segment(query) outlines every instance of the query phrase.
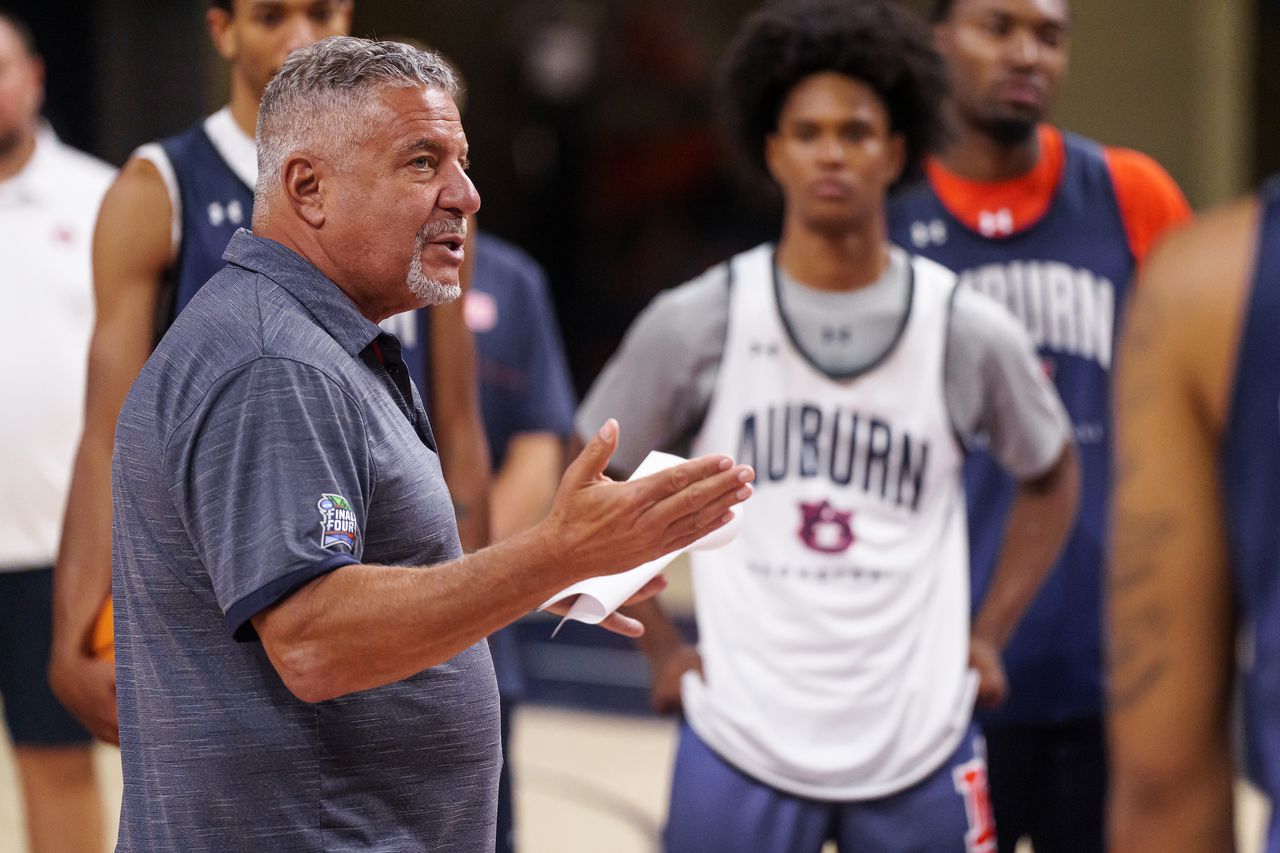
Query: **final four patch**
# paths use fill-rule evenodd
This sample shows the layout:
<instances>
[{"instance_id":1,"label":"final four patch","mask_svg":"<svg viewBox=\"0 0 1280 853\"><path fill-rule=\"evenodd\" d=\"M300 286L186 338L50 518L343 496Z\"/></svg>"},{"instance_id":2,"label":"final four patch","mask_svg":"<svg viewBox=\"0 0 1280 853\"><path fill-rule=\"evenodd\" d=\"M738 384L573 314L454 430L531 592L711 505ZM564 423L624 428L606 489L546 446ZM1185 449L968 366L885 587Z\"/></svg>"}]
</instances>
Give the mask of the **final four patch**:
<instances>
[{"instance_id":1,"label":"final four patch","mask_svg":"<svg viewBox=\"0 0 1280 853\"><path fill-rule=\"evenodd\" d=\"M323 494L317 504L321 517L321 547L328 548L344 545L354 554L358 529L356 516L349 503L344 497L334 494Z\"/></svg>"}]
</instances>

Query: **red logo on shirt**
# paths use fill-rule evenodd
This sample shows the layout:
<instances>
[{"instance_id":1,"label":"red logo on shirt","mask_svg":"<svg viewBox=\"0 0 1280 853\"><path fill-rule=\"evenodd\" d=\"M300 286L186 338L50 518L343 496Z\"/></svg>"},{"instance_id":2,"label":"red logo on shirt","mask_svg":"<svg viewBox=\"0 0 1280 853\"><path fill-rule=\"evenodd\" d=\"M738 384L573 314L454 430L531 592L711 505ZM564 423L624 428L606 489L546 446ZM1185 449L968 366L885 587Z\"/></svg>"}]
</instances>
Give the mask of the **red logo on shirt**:
<instances>
[{"instance_id":1,"label":"red logo on shirt","mask_svg":"<svg viewBox=\"0 0 1280 853\"><path fill-rule=\"evenodd\" d=\"M802 517L801 526L798 532L801 541L812 550L830 554L843 553L856 541L851 526L852 511L839 511L826 500L816 504L801 503L800 508Z\"/></svg>"}]
</instances>

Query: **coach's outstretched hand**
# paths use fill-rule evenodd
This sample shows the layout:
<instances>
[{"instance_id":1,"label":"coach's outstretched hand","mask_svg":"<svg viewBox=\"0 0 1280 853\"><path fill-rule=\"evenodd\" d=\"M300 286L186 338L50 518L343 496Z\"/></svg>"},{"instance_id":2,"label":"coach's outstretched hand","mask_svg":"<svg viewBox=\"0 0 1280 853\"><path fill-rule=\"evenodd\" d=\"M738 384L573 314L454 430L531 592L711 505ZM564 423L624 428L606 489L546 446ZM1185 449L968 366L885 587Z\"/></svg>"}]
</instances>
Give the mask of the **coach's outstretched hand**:
<instances>
[{"instance_id":1,"label":"coach's outstretched hand","mask_svg":"<svg viewBox=\"0 0 1280 853\"><path fill-rule=\"evenodd\" d=\"M618 443L618 424L610 418L566 470L549 515L541 525L548 547L561 557L573 574L570 582L626 570L691 544L731 520L730 508L750 497L754 471L747 465L735 465L728 456L714 455L697 458L641 479L624 482L615 482L603 474Z\"/></svg>"}]
</instances>

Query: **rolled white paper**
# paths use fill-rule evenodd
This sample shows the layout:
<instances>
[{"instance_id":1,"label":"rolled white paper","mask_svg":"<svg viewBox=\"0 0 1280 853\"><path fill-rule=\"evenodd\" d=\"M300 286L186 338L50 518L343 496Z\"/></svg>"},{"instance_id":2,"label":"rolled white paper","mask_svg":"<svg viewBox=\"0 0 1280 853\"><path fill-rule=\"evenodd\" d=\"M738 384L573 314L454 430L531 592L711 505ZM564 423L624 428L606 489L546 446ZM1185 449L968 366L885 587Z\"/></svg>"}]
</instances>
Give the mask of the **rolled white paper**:
<instances>
[{"instance_id":1,"label":"rolled white paper","mask_svg":"<svg viewBox=\"0 0 1280 853\"><path fill-rule=\"evenodd\" d=\"M556 630L570 619L597 625L661 572L678 556L688 550L712 550L726 546L736 535L741 523L740 504L730 508L734 517L725 525L690 545L667 554L625 572L593 578L575 584L552 597L538 609L543 609L575 594L577 598ZM682 463L685 458L652 450L628 480L642 478Z\"/></svg>"}]
</instances>

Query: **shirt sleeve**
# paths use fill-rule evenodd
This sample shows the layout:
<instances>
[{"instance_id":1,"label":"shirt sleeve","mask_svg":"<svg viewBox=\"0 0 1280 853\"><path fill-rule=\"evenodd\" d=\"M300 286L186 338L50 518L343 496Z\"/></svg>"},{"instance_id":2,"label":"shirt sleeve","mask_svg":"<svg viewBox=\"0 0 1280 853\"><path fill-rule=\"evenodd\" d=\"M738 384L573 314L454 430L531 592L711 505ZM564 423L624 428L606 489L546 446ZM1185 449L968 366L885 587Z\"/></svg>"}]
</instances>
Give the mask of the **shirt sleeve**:
<instances>
[{"instance_id":1,"label":"shirt sleeve","mask_svg":"<svg viewBox=\"0 0 1280 853\"><path fill-rule=\"evenodd\" d=\"M172 438L166 450L176 477L169 488L207 573L231 635L241 641L257 639L250 619L312 580L339 567L360 562L363 553L367 503L373 480L364 421L358 403L321 370L285 358L259 358L224 378Z\"/></svg>"},{"instance_id":2,"label":"shirt sleeve","mask_svg":"<svg viewBox=\"0 0 1280 853\"><path fill-rule=\"evenodd\" d=\"M1142 264L1161 236L1172 227L1191 219L1190 205L1174 180L1153 158L1134 150L1119 148L1106 148L1105 155L1130 248L1138 264Z\"/></svg>"},{"instance_id":3,"label":"shirt sleeve","mask_svg":"<svg viewBox=\"0 0 1280 853\"><path fill-rule=\"evenodd\" d=\"M1065 443L1071 439L1071 423L1057 392L1046 373L1026 330L1002 305L986 295L968 288L961 288L956 291L951 313L945 371L945 394L956 431L970 447L984 447L1005 470L1017 479L1029 479L1044 473L1057 460Z\"/></svg>"},{"instance_id":4,"label":"shirt sleeve","mask_svg":"<svg viewBox=\"0 0 1280 853\"><path fill-rule=\"evenodd\" d=\"M651 450L672 450L700 424L708 409L727 334L729 304L727 267L722 265L677 288L661 293L635 320L619 348L590 389L576 416L576 429L585 442L611 416L619 421L619 446L611 466L630 474Z\"/></svg>"},{"instance_id":5,"label":"shirt sleeve","mask_svg":"<svg viewBox=\"0 0 1280 853\"><path fill-rule=\"evenodd\" d=\"M522 388L513 427L515 432L549 432L561 437L569 436L573 429L575 398L564 352L563 343L550 299L545 276L541 269L531 264L523 273L523 288L525 295L527 342L526 356L528 360L529 380Z\"/></svg>"}]
</instances>

